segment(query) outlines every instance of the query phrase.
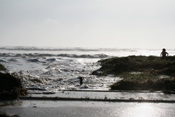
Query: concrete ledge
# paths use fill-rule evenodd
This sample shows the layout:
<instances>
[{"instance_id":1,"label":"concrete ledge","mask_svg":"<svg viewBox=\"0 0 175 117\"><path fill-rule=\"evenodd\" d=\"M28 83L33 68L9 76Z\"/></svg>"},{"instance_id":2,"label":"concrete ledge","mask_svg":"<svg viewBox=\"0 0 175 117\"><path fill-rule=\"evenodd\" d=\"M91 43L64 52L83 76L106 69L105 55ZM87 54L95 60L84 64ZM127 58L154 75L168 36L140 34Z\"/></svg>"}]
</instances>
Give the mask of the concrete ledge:
<instances>
[{"instance_id":1,"label":"concrete ledge","mask_svg":"<svg viewBox=\"0 0 175 117\"><path fill-rule=\"evenodd\" d=\"M74 98L58 97L19 97L20 100L46 100L50 101L48 100L53 101L53 100L56 101L95 101L110 102L143 102L158 103L175 103L175 100L157 100L141 99L99 99L83 98Z\"/></svg>"}]
</instances>

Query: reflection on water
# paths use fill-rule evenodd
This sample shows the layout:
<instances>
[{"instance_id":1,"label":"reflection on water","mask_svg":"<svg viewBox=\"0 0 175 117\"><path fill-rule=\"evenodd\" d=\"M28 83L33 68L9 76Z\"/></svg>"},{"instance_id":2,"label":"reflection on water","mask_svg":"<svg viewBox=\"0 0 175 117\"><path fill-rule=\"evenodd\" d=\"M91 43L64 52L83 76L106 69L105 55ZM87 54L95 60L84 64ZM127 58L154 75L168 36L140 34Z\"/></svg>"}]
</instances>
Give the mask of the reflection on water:
<instances>
[{"instance_id":1,"label":"reflection on water","mask_svg":"<svg viewBox=\"0 0 175 117\"><path fill-rule=\"evenodd\" d=\"M6 112L8 113L17 114L21 116L22 117L30 117L34 115L36 117L51 117L49 116L56 117L174 117L175 113L175 104L173 103L127 103L121 102L123 103L115 102L103 102L83 101L23 101L21 106L20 104L10 106L2 107L1 110Z\"/></svg>"},{"instance_id":2,"label":"reflection on water","mask_svg":"<svg viewBox=\"0 0 175 117\"><path fill-rule=\"evenodd\" d=\"M136 104L132 103L134 104L128 104L128 106L126 106L126 105L121 108L120 106L120 112L115 112L112 114L116 114L112 116L119 117L174 117L174 107L173 105L175 104L169 104L159 103L161 104L155 103L134 103ZM116 111L119 111L119 109L118 107Z\"/></svg>"},{"instance_id":3,"label":"reflection on water","mask_svg":"<svg viewBox=\"0 0 175 117\"><path fill-rule=\"evenodd\" d=\"M129 116L132 117L159 117L160 116L162 112L160 112L160 110L155 108L151 103L142 103L142 104L135 106L126 110L125 113L126 111L126 116L129 117Z\"/></svg>"}]
</instances>

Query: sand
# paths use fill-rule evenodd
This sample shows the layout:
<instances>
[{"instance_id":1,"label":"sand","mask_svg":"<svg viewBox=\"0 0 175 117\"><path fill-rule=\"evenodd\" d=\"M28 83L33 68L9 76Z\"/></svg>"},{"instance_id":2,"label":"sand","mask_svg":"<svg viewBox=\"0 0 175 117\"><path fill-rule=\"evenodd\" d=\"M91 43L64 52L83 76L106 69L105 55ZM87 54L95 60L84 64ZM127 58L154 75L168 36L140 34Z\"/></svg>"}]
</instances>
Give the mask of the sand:
<instances>
[{"instance_id":1,"label":"sand","mask_svg":"<svg viewBox=\"0 0 175 117\"><path fill-rule=\"evenodd\" d=\"M4 111L10 114L13 114L18 115L22 117L132 117L165 117L163 116L169 117L173 117L175 113L174 108L175 110L175 104L163 103L129 103L121 102L123 103L115 102L105 102L79 101L81 102L75 101L23 101L22 100L21 105L12 106L8 106L1 108L1 111Z\"/></svg>"},{"instance_id":2,"label":"sand","mask_svg":"<svg viewBox=\"0 0 175 117\"><path fill-rule=\"evenodd\" d=\"M42 94L31 94L27 97L10 103L2 106L2 102L1 101L0 111L3 111L13 115L18 115L21 117L108 117L127 117L131 116L136 117L165 117L163 116L169 117L173 117L175 113L174 108L175 110L175 107L174 94L170 95L166 95L160 92L156 92L152 93L148 92L120 92L90 91L61 91L54 94L48 94L50 95ZM52 97L56 97L54 96L65 98L65 100L53 100ZM78 99L80 100L70 100L67 98ZM147 102L143 100L151 100L151 102L147 101ZM87 100L86 101L82 100L82 99L86 98ZM92 99L97 99L96 101L94 100L89 100ZM34 98L33 99L29 97L31 96ZM44 99L44 98L48 98L49 99ZM168 102L168 101L172 101L173 102ZM114 99L116 100L118 101L114 101Z\"/></svg>"}]
</instances>

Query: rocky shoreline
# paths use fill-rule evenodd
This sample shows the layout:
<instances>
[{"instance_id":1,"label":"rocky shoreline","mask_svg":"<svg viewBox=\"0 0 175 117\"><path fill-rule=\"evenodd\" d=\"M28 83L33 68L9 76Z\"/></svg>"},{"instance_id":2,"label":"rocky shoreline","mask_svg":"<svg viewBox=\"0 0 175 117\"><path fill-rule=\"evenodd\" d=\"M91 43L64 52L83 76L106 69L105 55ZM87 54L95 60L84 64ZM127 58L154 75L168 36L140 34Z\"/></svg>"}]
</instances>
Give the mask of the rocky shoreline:
<instances>
[{"instance_id":1,"label":"rocky shoreline","mask_svg":"<svg viewBox=\"0 0 175 117\"><path fill-rule=\"evenodd\" d=\"M159 58L161 57L149 56L150 57L144 56L130 56L126 57L118 57L101 60L98 62L101 64L101 68L97 70L92 73L93 75L102 76L112 74L119 77L123 78L122 80L111 85L111 90L113 91L117 90L120 91L133 90L131 91L138 90L143 91L147 90L152 92L153 91L161 91L165 93L174 93L175 91L175 57L168 57L165 59ZM6 73L4 72L5 68L4 66L0 64L0 100L14 100L19 98L17 97L22 97L26 99L25 96L27 94L27 90L23 88L23 85L20 79L17 75L13 74ZM46 98L44 99L55 100L80 100L87 101L85 100L94 101L113 101L134 102L155 102L155 100L150 100L142 99L134 100L133 98L127 99L111 99L107 97L105 97L102 99L95 99L97 98L92 99L91 97L87 98L88 97L82 98L83 97L77 98L60 98L62 97L54 98ZM0 111L0 116L7 117L18 117L18 115L11 115L1 112ZM174 100L158 100L158 102L173 103L174 103ZM44 98L42 97L35 97L33 99L38 99L40 100Z\"/></svg>"},{"instance_id":2,"label":"rocky shoreline","mask_svg":"<svg viewBox=\"0 0 175 117\"><path fill-rule=\"evenodd\" d=\"M167 93L170 92L174 92L175 90L175 57L173 56L168 57L164 58L153 56L130 56L126 57L117 57L101 60L99 62L101 66L101 68L97 70L92 73L94 75L103 76L111 74L113 74L122 78L124 78L122 80L111 85L111 90L139 90L162 91Z\"/></svg>"}]
</instances>

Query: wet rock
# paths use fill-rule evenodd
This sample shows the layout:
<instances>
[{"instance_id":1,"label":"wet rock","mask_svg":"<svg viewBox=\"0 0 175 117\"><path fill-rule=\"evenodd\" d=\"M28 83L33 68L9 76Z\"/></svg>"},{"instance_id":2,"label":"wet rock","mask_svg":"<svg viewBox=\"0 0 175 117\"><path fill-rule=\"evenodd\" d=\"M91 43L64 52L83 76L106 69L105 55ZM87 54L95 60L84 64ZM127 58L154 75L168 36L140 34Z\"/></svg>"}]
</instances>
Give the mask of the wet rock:
<instances>
[{"instance_id":1,"label":"wet rock","mask_svg":"<svg viewBox=\"0 0 175 117\"><path fill-rule=\"evenodd\" d=\"M26 89L23 88L21 80L19 78L12 75L8 73L0 73L0 99L2 100L15 99L19 97L21 95L26 95L27 93Z\"/></svg>"},{"instance_id":2,"label":"wet rock","mask_svg":"<svg viewBox=\"0 0 175 117\"><path fill-rule=\"evenodd\" d=\"M0 71L6 70L6 69L1 63L0 66Z\"/></svg>"},{"instance_id":3,"label":"wet rock","mask_svg":"<svg viewBox=\"0 0 175 117\"><path fill-rule=\"evenodd\" d=\"M165 91L163 90L170 91L175 91L175 56L170 56L163 59L161 57L151 56L130 56L126 57L117 57L101 60L98 62L101 64L101 68L97 70L91 74L100 76L98 75L106 76L110 74L113 74L122 78L124 80L122 80L111 85L111 90L160 90ZM166 78L160 78L160 76L169 76Z\"/></svg>"},{"instance_id":4,"label":"wet rock","mask_svg":"<svg viewBox=\"0 0 175 117\"><path fill-rule=\"evenodd\" d=\"M146 72L152 74L161 74L175 76L175 56L170 56L165 59L159 58L161 57L151 56L130 56L126 57L118 57L101 60L99 62L101 66L101 68L97 70L92 72L93 75L104 75L113 74L117 75L121 74L125 72Z\"/></svg>"},{"instance_id":5,"label":"wet rock","mask_svg":"<svg viewBox=\"0 0 175 117\"><path fill-rule=\"evenodd\" d=\"M164 79L150 80L148 80L144 82L132 80L122 80L113 84L112 86L111 84L111 90L142 90L157 91L161 91L166 92L173 91L174 93L175 89L175 79L173 78L169 79L165 78Z\"/></svg>"}]
</instances>

